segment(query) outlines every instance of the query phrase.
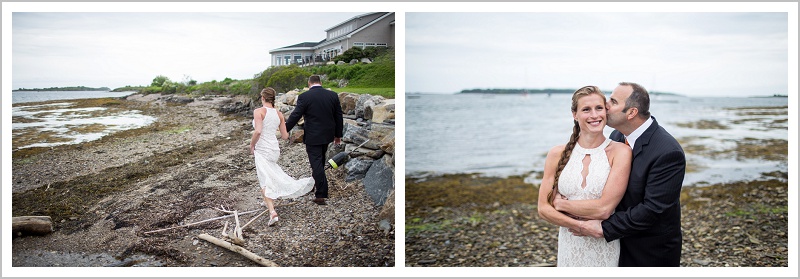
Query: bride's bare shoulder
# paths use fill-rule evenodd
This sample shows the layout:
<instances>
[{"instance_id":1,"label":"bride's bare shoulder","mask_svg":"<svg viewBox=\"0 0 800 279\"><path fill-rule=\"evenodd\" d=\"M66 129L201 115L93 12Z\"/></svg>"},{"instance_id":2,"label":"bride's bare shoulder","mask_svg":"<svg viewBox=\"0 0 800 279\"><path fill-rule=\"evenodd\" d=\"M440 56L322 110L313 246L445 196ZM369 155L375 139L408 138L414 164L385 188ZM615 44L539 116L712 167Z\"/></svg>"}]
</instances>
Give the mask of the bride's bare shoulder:
<instances>
[{"instance_id":1,"label":"bride's bare shoulder","mask_svg":"<svg viewBox=\"0 0 800 279\"><path fill-rule=\"evenodd\" d=\"M607 152L613 154L631 154L632 152L631 148L623 143L614 141L611 141L607 147L606 148Z\"/></svg>"},{"instance_id":2,"label":"bride's bare shoulder","mask_svg":"<svg viewBox=\"0 0 800 279\"><path fill-rule=\"evenodd\" d=\"M557 145L551 148L548 153L547 157L550 158L552 157L559 158L565 149L566 148L566 144L560 144L562 145Z\"/></svg>"}]
</instances>

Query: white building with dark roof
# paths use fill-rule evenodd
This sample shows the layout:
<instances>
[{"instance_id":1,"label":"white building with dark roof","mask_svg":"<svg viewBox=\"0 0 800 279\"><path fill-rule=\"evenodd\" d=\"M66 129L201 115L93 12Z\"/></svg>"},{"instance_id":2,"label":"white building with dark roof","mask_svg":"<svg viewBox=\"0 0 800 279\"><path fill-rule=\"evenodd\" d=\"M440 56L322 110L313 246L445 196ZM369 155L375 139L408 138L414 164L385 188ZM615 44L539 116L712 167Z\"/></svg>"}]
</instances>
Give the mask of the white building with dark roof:
<instances>
[{"instance_id":1,"label":"white building with dark roof","mask_svg":"<svg viewBox=\"0 0 800 279\"><path fill-rule=\"evenodd\" d=\"M301 65L312 62L322 62L327 61L353 47L391 47L395 46L394 35L395 12L375 12L356 16L325 30L327 34L326 38L318 42L306 42L275 49L269 51L271 58L271 65L275 66L295 64Z\"/></svg>"}]
</instances>

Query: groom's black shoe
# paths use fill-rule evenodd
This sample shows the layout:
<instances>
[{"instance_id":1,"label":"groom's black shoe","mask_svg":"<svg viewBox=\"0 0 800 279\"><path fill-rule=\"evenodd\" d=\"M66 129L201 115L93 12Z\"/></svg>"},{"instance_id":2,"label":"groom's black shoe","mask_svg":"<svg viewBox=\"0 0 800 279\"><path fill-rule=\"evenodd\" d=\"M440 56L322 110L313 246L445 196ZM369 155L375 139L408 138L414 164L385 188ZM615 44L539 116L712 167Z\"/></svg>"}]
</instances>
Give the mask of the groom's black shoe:
<instances>
[{"instance_id":1,"label":"groom's black shoe","mask_svg":"<svg viewBox=\"0 0 800 279\"><path fill-rule=\"evenodd\" d=\"M314 198L316 199L311 200L315 203L319 205L326 205L325 199L323 198Z\"/></svg>"}]
</instances>

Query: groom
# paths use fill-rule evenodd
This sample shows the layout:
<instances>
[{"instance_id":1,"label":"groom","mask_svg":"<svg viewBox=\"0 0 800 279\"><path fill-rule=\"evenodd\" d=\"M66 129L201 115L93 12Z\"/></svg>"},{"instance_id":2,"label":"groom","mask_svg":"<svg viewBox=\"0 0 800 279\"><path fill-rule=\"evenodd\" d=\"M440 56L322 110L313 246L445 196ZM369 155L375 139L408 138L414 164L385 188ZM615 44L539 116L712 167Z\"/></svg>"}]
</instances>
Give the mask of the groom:
<instances>
[{"instance_id":1,"label":"groom","mask_svg":"<svg viewBox=\"0 0 800 279\"><path fill-rule=\"evenodd\" d=\"M289 132L303 116L305 121L303 125L304 133L303 139L312 169L312 176L315 181L315 198L313 202L319 205L326 205L325 200L328 196L328 182L324 171L325 157L328 146L332 141L336 144L340 144L343 131L343 114L338 96L335 92L324 89L321 85L321 81L319 75L311 75L308 81L309 90L299 95L297 101L296 106L286 122L286 128Z\"/></svg>"},{"instance_id":2,"label":"groom","mask_svg":"<svg viewBox=\"0 0 800 279\"><path fill-rule=\"evenodd\" d=\"M614 89L607 104L607 125L616 129L610 136L612 140L627 143L633 150L633 160L627 189L614 214L606 220L591 220L583 223L580 234L596 237L603 237L608 241L620 239L620 255L619 266L679 266L680 262L682 240L680 203L679 198L684 177L686 164L684 152L678 142L649 114L649 93L641 86L635 83L622 82Z\"/></svg>"}]
</instances>

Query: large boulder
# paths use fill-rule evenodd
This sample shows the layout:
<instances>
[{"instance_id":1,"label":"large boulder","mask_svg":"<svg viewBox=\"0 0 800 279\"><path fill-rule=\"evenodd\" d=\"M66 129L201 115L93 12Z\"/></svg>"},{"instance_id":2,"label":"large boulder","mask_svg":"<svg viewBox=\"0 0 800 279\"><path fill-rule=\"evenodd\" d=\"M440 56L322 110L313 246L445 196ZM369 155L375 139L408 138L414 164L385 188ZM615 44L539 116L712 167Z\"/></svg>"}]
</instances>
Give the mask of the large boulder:
<instances>
[{"instance_id":1,"label":"large boulder","mask_svg":"<svg viewBox=\"0 0 800 279\"><path fill-rule=\"evenodd\" d=\"M364 118L373 121L371 122L381 123L386 120L395 118L395 99L388 99L378 104L371 106L366 106L365 111Z\"/></svg>"},{"instance_id":2,"label":"large boulder","mask_svg":"<svg viewBox=\"0 0 800 279\"><path fill-rule=\"evenodd\" d=\"M345 123L343 138L344 141L354 143L359 145L362 143L366 142L363 147L368 149L377 150L382 150L381 146L387 143L385 141L393 141L393 136L387 138L387 136L394 134L394 125L390 125L374 123L362 126L357 124ZM365 141L369 140L369 142Z\"/></svg>"},{"instance_id":3,"label":"large boulder","mask_svg":"<svg viewBox=\"0 0 800 279\"><path fill-rule=\"evenodd\" d=\"M177 96L173 95L164 98L162 99L168 103L185 104L186 104L190 103L194 101L194 99L189 97L183 96Z\"/></svg>"},{"instance_id":4,"label":"large boulder","mask_svg":"<svg viewBox=\"0 0 800 279\"><path fill-rule=\"evenodd\" d=\"M362 181L367 193L375 204L379 206L383 205L388 197L394 189L394 169L390 163L394 159L387 155L382 158L373 162Z\"/></svg>"},{"instance_id":5,"label":"large boulder","mask_svg":"<svg viewBox=\"0 0 800 279\"><path fill-rule=\"evenodd\" d=\"M368 94L360 95L357 101L355 110L355 114L357 118L365 118L365 112L367 107L374 106L384 101L386 99L381 96L373 96Z\"/></svg>"},{"instance_id":6,"label":"large boulder","mask_svg":"<svg viewBox=\"0 0 800 279\"><path fill-rule=\"evenodd\" d=\"M296 106L297 98L300 93L296 90L292 90L282 95L281 98L280 102L284 103L290 106Z\"/></svg>"},{"instance_id":7,"label":"large boulder","mask_svg":"<svg viewBox=\"0 0 800 279\"><path fill-rule=\"evenodd\" d=\"M368 136L370 142L364 145L364 147L377 150L381 150L381 145L383 145L385 140L393 140L395 126L393 125L380 124L376 123L372 123L369 125ZM392 135L390 139L386 137Z\"/></svg>"},{"instance_id":8,"label":"large boulder","mask_svg":"<svg viewBox=\"0 0 800 279\"><path fill-rule=\"evenodd\" d=\"M292 129L289 133L289 141L293 143L302 143L304 138L304 130L300 129Z\"/></svg>"},{"instance_id":9,"label":"large boulder","mask_svg":"<svg viewBox=\"0 0 800 279\"><path fill-rule=\"evenodd\" d=\"M394 154L395 150L395 134L393 130L390 134L388 134L381 140L380 149L385 152L389 154Z\"/></svg>"},{"instance_id":10,"label":"large boulder","mask_svg":"<svg viewBox=\"0 0 800 279\"><path fill-rule=\"evenodd\" d=\"M348 142L352 143L359 144L363 143L369 139L369 130L365 128L357 123L352 123L356 121L345 121L343 130L343 135L342 140Z\"/></svg>"},{"instance_id":11,"label":"large boulder","mask_svg":"<svg viewBox=\"0 0 800 279\"><path fill-rule=\"evenodd\" d=\"M236 115L241 116L248 117L252 118L254 108L252 100L246 100L242 98L235 98L228 100L222 104L218 107L218 111L224 115Z\"/></svg>"},{"instance_id":12,"label":"large boulder","mask_svg":"<svg viewBox=\"0 0 800 279\"><path fill-rule=\"evenodd\" d=\"M355 158L348 161L344 166L346 173L345 182L348 182L360 179L363 179L375 160L368 158Z\"/></svg>"},{"instance_id":13,"label":"large boulder","mask_svg":"<svg viewBox=\"0 0 800 279\"><path fill-rule=\"evenodd\" d=\"M355 114L356 103L357 103L359 96L358 94L343 92L339 94L340 103L342 108L343 114L348 115Z\"/></svg>"}]
</instances>

